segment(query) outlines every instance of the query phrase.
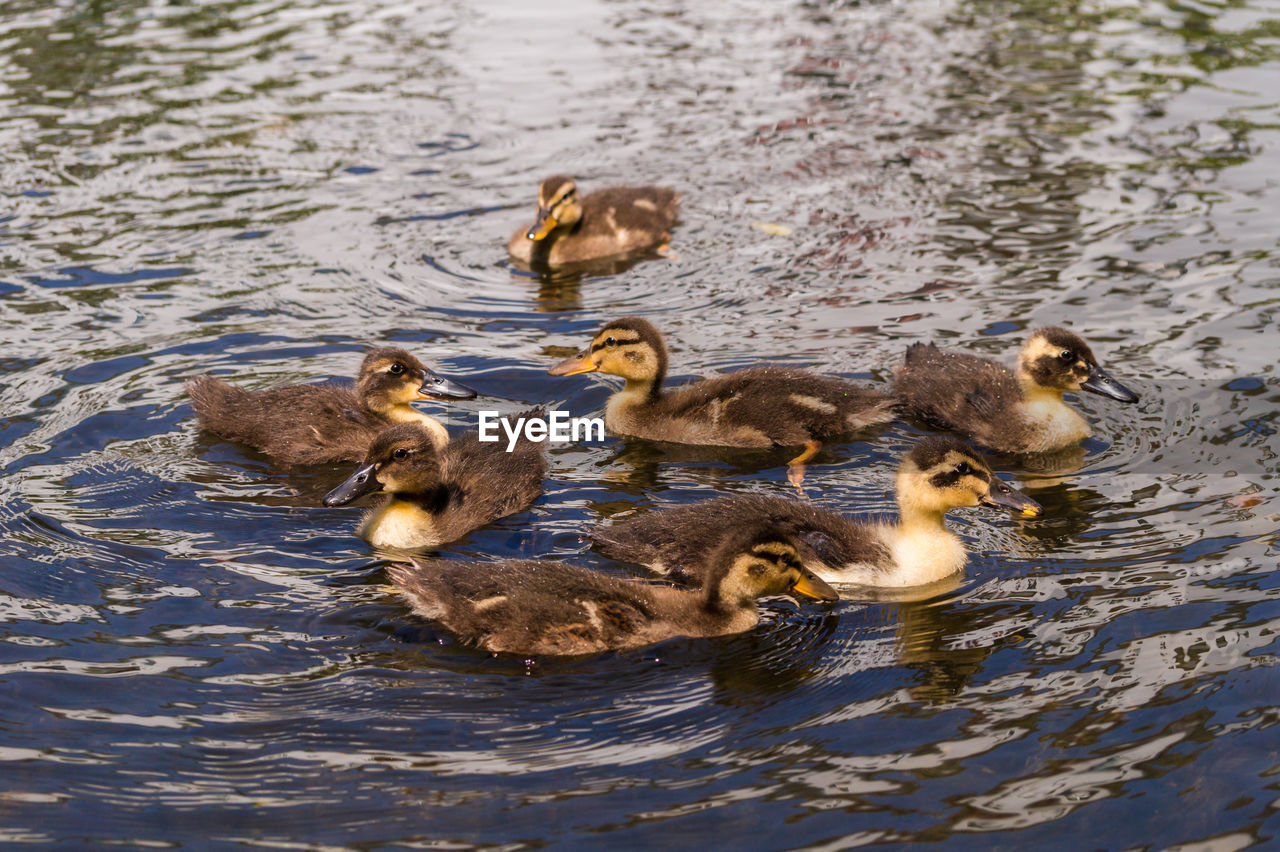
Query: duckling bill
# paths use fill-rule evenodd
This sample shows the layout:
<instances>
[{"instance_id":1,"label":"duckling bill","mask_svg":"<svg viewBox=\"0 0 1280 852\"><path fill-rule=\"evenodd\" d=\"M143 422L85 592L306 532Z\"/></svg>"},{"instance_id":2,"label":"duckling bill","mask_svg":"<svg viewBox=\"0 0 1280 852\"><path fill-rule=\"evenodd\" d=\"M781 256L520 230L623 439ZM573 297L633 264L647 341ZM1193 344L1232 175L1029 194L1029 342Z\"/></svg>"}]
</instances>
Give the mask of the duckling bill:
<instances>
[{"instance_id":1,"label":"duckling bill","mask_svg":"<svg viewBox=\"0 0 1280 852\"><path fill-rule=\"evenodd\" d=\"M523 226L511 236L508 245L510 256L523 263L556 266L628 254L667 244L670 238L669 232L678 215L680 197L673 189L651 186L606 188L581 196L573 179L566 175L556 175L543 181L539 189L537 213L534 221Z\"/></svg>"},{"instance_id":2,"label":"duckling bill","mask_svg":"<svg viewBox=\"0 0 1280 852\"><path fill-rule=\"evenodd\" d=\"M398 422L419 423L440 447L449 441L444 425L409 405L414 399L459 400L475 398L476 391L429 370L421 361L403 349L385 347L371 350L364 358L354 388L335 384L281 386L260 391L249 391L207 375L187 381L187 389L200 425L226 439L242 442L286 464L315 464L362 460L379 432Z\"/></svg>"},{"instance_id":3,"label":"duckling bill","mask_svg":"<svg viewBox=\"0 0 1280 852\"><path fill-rule=\"evenodd\" d=\"M324 506L342 506L370 493L386 492L386 501L365 516L358 533L375 547L399 550L420 550L453 541L481 526L529 507L541 493L547 465L542 445L521 438L509 452L496 443L481 443L476 432L466 433L439 449L429 432L417 423L395 425L377 436L360 465L345 481L324 497Z\"/></svg>"},{"instance_id":4,"label":"duckling bill","mask_svg":"<svg viewBox=\"0 0 1280 852\"><path fill-rule=\"evenodd\" d=\"M1036 329L1023 347L1013 372L993 360L923 344L914 344L907 349L905 362L895 370L895 391L904 408L927 423L962 434L990 449L1013 453L1045 452L1073 445L1092 434L1090 424L1063 400L1064 392L1087 391L1128 404L1138 402L1138 395L1115 380L1101 367L1088 345L1078 335L1058 327Z\"/></svg>"},{"instance_id":5,"label":"duckling bill","mask_svg":"<svg viewBox=\"0 0 1280 852\"><path fill-rule=\"evenodd\" d=\"M778 529L769 527L745 532L729 532L714 552L703 589L698 591L616 577L567 563L527 560L487 563L417 560L411 565L392 565L387 572L417 615L439 621L464 642L495 652L544 655L578 655L636 648L676 637L710 637L747 631L759 623L758 598L789 594L832 602L838 597L833 589L802 566L795 546Z\"/></svg>"},{"instance_id":6,"label":"duckling bill","mask_svg":"<svg viewBox=\"0 0 1280 852\"><path fill-rule=\"evenodd\" d=\"M606 324L583 351L549 369L550 375L565 376L597 371L623 377L627 384L607 401L605 427L617 434L676 443L744 447L804 446L804 451L789 463L793 483L803 477L803 464L817 453L824 440L847 435L874 424L894 419L894 401L869 387L799 369L776 366L755 367L690 383L669 391L663 385L669 362L666 344L660 332L647 320L630 316Z\"/></svg>"},{"instance_id":7,"label":"duckling bill","mask_svg":"<svg viewBox=\"0 0 1280 852\"><path fill-rule=\"evenodd\" d=\"M996 477L980 454L954 438L934 437L919 442L903 460L895 479L899 518L895 521L854 520L804 501L759 494L721 497L656 512L591 532L589 537L607 556L647 566L676 580L695 586L703 584L709 565L707 543L729 529L756 529L776 526L793 535L805 566L827 582L868 587L899 588L930 584L962 570L968 558L963 541L945 525L945 513L961 507L990 506L1031 518L1042 513L1038 504Z\"/></svg>"}]
</instances>

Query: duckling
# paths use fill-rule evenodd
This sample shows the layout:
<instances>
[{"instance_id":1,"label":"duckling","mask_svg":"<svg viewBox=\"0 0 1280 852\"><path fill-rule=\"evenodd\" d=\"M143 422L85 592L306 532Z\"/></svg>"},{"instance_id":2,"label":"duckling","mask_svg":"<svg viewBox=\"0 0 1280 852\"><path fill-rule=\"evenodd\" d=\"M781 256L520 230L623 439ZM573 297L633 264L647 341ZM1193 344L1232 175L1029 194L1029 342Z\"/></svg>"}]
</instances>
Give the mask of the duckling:
<instances>
[{"instance_id":1,"label":"duckling","mask_svg":"<svg viewBox=\"0 0 1280 852\"><path fill-rule=\"evenodd\" d=\"M354 388L333 384L283 386L252 392L207 375L188 380L186 387L200 425L226 439L243 442L286 464L311 464L362 460L375 437L389 425L401 422L416 422L428 430L438 447L447 444L449 435L441 423L409 406L413 399L459 400L475 398L477 392L434 373L413 355L400 348L374 348L364 358Z\"/></svg>"},{"instance_id":2,"label":"duckling","mask_svg":"<svg viewBox=\"0 0 1280 852\"><path fill-rule=\"evenodd\" d=\"M804 478L804 464L820 450L822 440L845 435L870 425L893 420L894 400L870 388L803 370L778 366L755 367L689 383L669 392L661 387L668 368L668 353L662 334L644 318L626 317L606 324L581 353L550 368L550 375L563 376L599 371L626 378L626 386L607 401L605 427L617 434L677 443L745 447L804 446L804 451L789 463L789 477L797 486Z\"/></svg>"},{"instance_id":3,"label":"duckling","mask_svg":"<svg viewBox=\"0 0 1280 852\"><path fill-rule=\"evenodd\" d=\"M680 197L673 189L651 186L605 188L580 197L573 179L565 174L546 178L539 187L537 218L516 231L509 240L508 249L513 258L526 264L555 266L625 254L666 244L678 213Z\"/></svg>"},{"instance_id":4,"label":"duckling","mask_svg":"<svg viewBox=\"0 0 1280 852\"><path fill-rule=\"evenodd\" d=\"M324 496L324 506L342 506L366 494L382 491L389 495L385 503L367 513L357 532L375 547L402 550L419 550L450 542L485 524L527 508L540 495L547 464L541 445L522 439L508 453L503 443L481 443L477 432L463 434L441 449L421 423L404 423L387 428L373 441L360 467L342 484Z\"/></svg>"},{"instance_id":5,"label":"duckling","mask_svg":"<svg viewBox=\"0 0 1280 852\"><path fill-rule=\"evenodd\" d=\"M1014 372L992 360L919 343L909 346L904 363L895 370L895 391L903 406L924 421L941 428L956 431L993 450L1012 453L1037 453L1075 445L1092 433L1089 423L1063 400L1063 393L1085 390L1126 403L1138 402L1139 396L1112 378L1101 368L1088 345L1077 335L1057 326L1036 329L1021 350Z\"/></svg>"},{"instance_id":6,"label":"duckling","mask_svg":"<svg viewBox=\"0 0 1280 852\"><path fill-rule=\"evenodd\" d=\"M729 530L712 554L703 590L692 590L618 577L562 562L515 560L497 563L473 563L438 560L416 561L411 565L391 565L387 571L417 615L438 620L465 642L491 651L523 654L578 655L635 648L676 637L708 637L748 631L759 622L758 597L794 594L826 601L838 600L836 592L801 565L795 546L776 527L766 526L747 531Z\"/></svg>"},{"instance_id":7,"label":"duckling","mask_svg":"<svg viewBox=\"0 0 1280 852\"><path fill-rule=\"evenodd\" d=\"M872 587L899 588L933 583L963 569L967 558L963 541L945 525L944 515L952 509L982 505L999 507L1033 518L1042 512L1038 504L997 478L979 454L955 438L932 437L917 443L900 465L896 479L896 494L900 515L897 521L856 521L803 501L759 494L722 497L650 513L638 518L591 531L589 538L611 557L642 564L685 584L700 585L708 570L707 543L730 528L750 529L779 524L794 534L805 565L826 582Z\"/></svg>"}]
</instances>

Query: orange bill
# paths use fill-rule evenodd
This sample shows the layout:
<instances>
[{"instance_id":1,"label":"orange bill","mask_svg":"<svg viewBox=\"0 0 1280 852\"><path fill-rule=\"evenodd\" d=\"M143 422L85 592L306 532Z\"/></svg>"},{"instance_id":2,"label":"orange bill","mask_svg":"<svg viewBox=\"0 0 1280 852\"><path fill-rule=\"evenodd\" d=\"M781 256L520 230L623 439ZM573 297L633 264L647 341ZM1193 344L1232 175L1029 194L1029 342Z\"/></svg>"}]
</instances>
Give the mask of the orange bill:
<instances>
[{"instance_id":1,"label":"orange bill","mask_svg":"<svg viewBox=\"0 0 1280 852\"><path fill-rule=\"evenodd\" d=\"M553 230L557 227L558 223L557 219L545 208L540 208L535 222L526 233L526 237L531 240L536 241L542 240Z\"/></svg>"},{"instance_id":2,"label":"orange bill","mask_svg":"<svg viewBox=\"0 0 1280 852\"><path fill-rule=\"evenodd\" d=\"M555 376L565 376L598 371L600 367L589 359L589 352L584 352L569 358L550 368L549 374Z\"/></svg>"},{"instance_id":3,"label":"orange bill","mask_svg":"<svg viewBox=\"0 0 1280 852\"><path fill-rule=\"evenodd\" d=\"M834 601L839 600L839 595L828 583L810 572L805 570L790 590L795 593L807 597L823 601Z\"/></svg>"}]
</instances>

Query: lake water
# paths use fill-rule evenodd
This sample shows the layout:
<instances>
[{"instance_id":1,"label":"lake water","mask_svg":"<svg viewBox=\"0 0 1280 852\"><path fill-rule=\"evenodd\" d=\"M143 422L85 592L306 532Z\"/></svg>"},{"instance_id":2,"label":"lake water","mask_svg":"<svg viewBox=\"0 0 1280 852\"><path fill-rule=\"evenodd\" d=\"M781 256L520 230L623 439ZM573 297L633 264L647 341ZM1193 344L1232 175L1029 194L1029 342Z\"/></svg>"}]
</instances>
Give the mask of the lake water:
<instances>
[{"instance_id":1,"label":"lake water","mask_svg":"<svg viewBox=\"0 0 1280 852\"><path fill-rule=\"evenodd\" d=\"M1275 843L1280 827L1277 312L1280 308L1280 3L709 2L586 0L550 4L371 0L8 0L0 10L0 743L0 843L51 846L630 848L1062 848L1234 850ZM182 381L207 370L254 387L351 375L368 344L401 344L484 394L447 412L453 430L474 428L477 410L543 403L597 415L616 380L545 375L607 318L645 314L667 331L677 378L769 360L886 384L907 344L930 339L1009 359L1034 326L1065 323L1083 334L1115 377L1144 395L1137 407L1081 398L1096 436L1060 458L996 460L1047 512L1036 521L969 509L952 516L974 553L964 579L921 600L804 606L772 601L752 633L567 661L497 658L458 645L438 626L415 620L386 586L385 562L352 533L362 508L321 509L320 497L347 475L342 469L278 470L261 455L196 430ZM545 496L533 507L445 548L447 557L554 556L629 575L582 544L579 532L620 515L736 491L786 493L785 452L731 454L613 439L556 449ZM584 189L618 182L674 184L686 197L670 258L546 279L511 268L504 239L533 212L537 181L555 172L575 173ZM807 496L856 514L891 510L892 469L922 429L900 422L822 451L808 471Z\"/></svg>"}]
</instances>

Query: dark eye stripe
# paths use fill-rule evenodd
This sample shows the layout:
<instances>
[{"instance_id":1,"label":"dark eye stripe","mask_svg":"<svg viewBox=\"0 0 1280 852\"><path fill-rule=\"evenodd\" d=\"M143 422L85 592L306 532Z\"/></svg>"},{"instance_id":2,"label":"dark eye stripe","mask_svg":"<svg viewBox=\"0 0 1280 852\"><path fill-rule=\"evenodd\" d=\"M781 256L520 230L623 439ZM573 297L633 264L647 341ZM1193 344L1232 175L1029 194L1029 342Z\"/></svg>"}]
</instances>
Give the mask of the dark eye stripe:
<instances>
[{"instance_id":1,"label":"dark eye stripe","mask_svg":"<svg viewBox=\"0 0 1280 852\"><path fill-rule=\"evenodd\" d=\"M625 346L640 343L639 339L625 339L613 338L617 346ZM592 345L591 350L593 353L607 347L607 341L603 341Z\"/></svg>"},{"instance_id":2,"label":"dark eye stripe","mask_svg":"<svg viewBox=\"0 0 1280 852\"><path fill-rule=\"evenodd\" d=\"M943 488L955 485L962 475L953 470L943 471L930 477L930 484L938 488Z\"/></svg>"},{"instance_id":3,"label":"dark eye stripe","mask_svg":"<svg viewBox=\"0 0 1280 852\"><path fill-rule=\"evenodd\" d=\"M938 488L944 488L954 486L962 479L969 476L985 481L990 481L983 471L971 467L966 472L961 472L952 467L945 470L932 475L929 480L930 484Z\"/></svg>"}]
</instances>

